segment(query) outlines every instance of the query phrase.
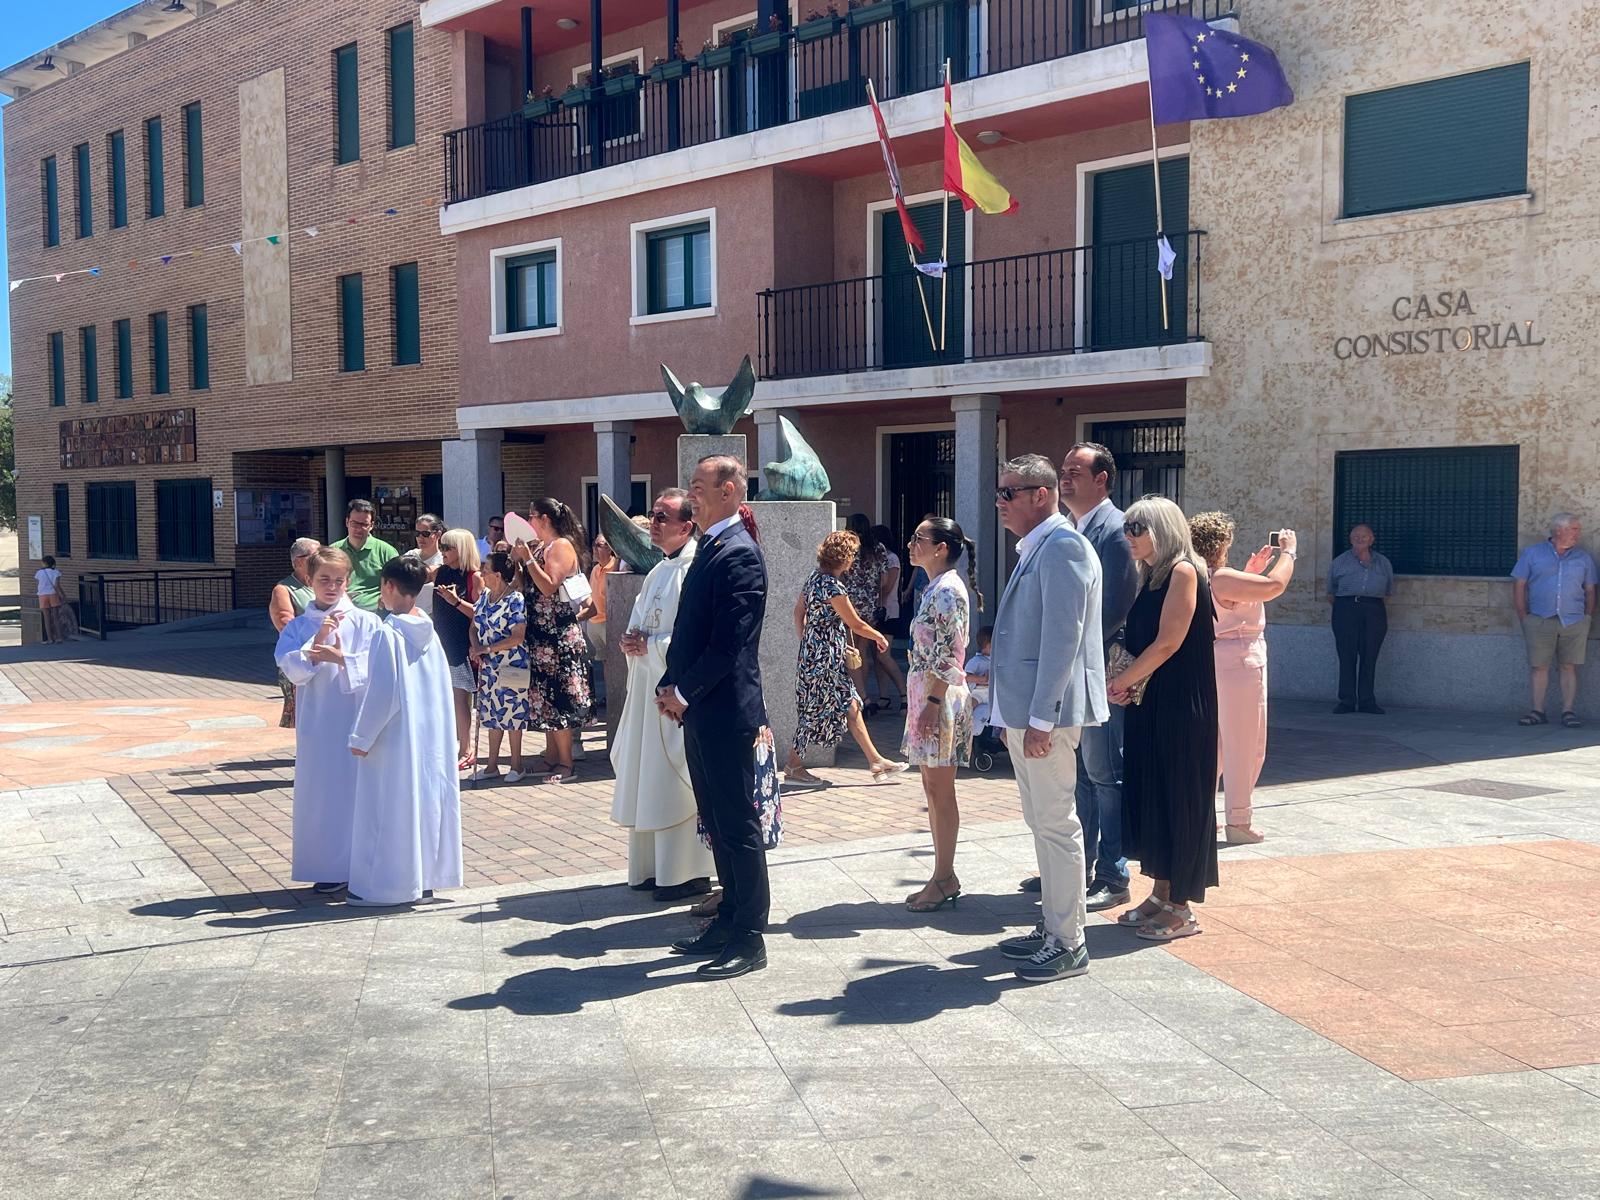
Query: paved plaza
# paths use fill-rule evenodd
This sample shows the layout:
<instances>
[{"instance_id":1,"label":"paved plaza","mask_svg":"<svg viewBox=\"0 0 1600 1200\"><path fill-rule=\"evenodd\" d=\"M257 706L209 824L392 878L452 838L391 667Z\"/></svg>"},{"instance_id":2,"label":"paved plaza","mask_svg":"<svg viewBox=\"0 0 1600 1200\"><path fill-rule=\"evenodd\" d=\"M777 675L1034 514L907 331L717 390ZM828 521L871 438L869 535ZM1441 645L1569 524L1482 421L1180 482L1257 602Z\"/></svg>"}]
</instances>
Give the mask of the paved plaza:
<instances>
[{"instance_id":1,"label":"paved plaza","mask_svg":"<svg viewBox=\"0 0 1600 1200\"><path fill-rule=\"evenodd\" d=\"M1016 890L1033 857L1007 772L963 776L962 900L956 911L915 918L901 904L929 873L924 811L914 782L863 786L858 761L843 754L827 789L786 799L787 843L774 856L770 969L730 983L704 984L664 946L695 928L684 907L662 907L622 886L623 840L605 817L610 795L597 731L579 785L557 789L501 785L463 794L469 886L415 910L378 915L312 900L286 879L290 735L276 729L276 693L258 636L213 634L0 654L0 1197L156 1198L1034 1196L1591 1198L1600 1191L1600 739L1588 731L1519 730L1509 720L1409 710L1335 718L1322 706L1278 704L1258 821L1267 843L1223 850L1223 884L1200 911L1204 936L1157 947L1095 918L1088 977L1032 987L1016 982L992 943L1033 923L1037 908Z\"/></svg>"}]
</instances>

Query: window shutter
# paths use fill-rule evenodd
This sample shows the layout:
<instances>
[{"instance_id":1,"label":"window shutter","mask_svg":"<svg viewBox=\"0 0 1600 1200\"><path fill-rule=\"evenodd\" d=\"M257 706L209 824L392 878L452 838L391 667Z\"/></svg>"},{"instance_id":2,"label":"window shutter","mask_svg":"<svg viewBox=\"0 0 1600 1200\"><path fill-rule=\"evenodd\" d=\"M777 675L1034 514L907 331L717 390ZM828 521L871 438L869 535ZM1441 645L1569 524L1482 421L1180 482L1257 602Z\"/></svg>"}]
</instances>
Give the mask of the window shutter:
<instances>
[{"instance_id":1,"label":"window shutter","mask_svg":"<svg viewBox=\"0 0 1600 1200\"><path fill-rule=\"evenodd\" d=\"M350 274L339 278L341 320L342 370L349 372L365 370L364 305L363 280L361 274Z\"/></svg>"},{"instance_id":2,"label":"window shutter","mask_svg":"<svg viewBox=\"0 0 1600 1200\"><path fill-rule=\"evenodd\" d=\"M77 237L81 239L91 237L93 232L92 196L90 166L90 153L88 143L77 145L74 152L77 211Z\"/></svg>"},{"instance_id":3,"label":"window shutter","mask_svg":"<svg viewBox=\"0 0 1600 1200\"><path fill-rule=\"evenodd\" d=\"M205 303L189 307L191 388L195 390L209 389L209 348L208 311Z\"/></svg>"},{"instance_id":4,"label":"window shutter","mask_svg":"<svg viewBox=\"0 0 1600 1200\"><path fill-rule=\"evenodd\" d=\"M1161 160L1162 214L1167 236L1177 257L1167 289L1169 328L1162 327L1155 196L1151 169L1147 163L1095 174L1092 189L1092 243L1087 269L1090 279L1091 345L1098 349L1143 345L1183 339L1187 332L1187 231L1189 218L1189 165L1187 157Z\"/></svg>"},{"instance_id":5,"label":"window shutter","mask_svg":"<svg viewBox=\"0 0 1600 1200\"><path fill-rule=\"evenodd\" d=\"M421 362L420 333L420 313L418 263L396 265L392 271L392 292L394 332L394 361L396 365L413 365Z\"/></svg>"},{"instance_id":6,"label":"window shutter","mask_svg":"<svg viewBox=\"0 0 1600 1200\"><path fill-rule=\"evenodd\" d=\"M43 159L42 170L42 182L44 197L45 235L45 247L58 247L60 240L59 207L59 188L57 160L53 155Z\"/></svg>"},{"instance_id":7,"label":"window shutter","mask_svg":"<svg viewBox=\"0 0 1600 1200\"><path fill-rule=\"evenodd\" d=\"M66 403L64 369L64 334L60 332L52 332L49 336L51 406L56 407L63 407Z\"/></svg>"},{"instance_id":8,"label":"window shutter","mask_svg":"<svg viewBox=\"0 0 1600 1200\"><path fill-rule=\"evenodd\" d=\"M160 117L148 119L145 126L147 217L156 218L164 216L164 150L162 124Z\"/></svg>"},{"instance_id":9,"label":"window shutter","mask_svg":"<svg viewBox=\"0 0 1600 1200\"><path fill-rule=\"evenodd\" d=\"M153 314L150 319L151 329L152 394L166 394L170 392L170 381L168 331L168 317L166 311Z\"/></svg>"},{"instance_id":10,"label":"window shutter","mask_svg":"<svg viewBox=\"0 0 1600 1200\"><path fill-rule=\"evenodd\" d=\"M97 330L95 326L80 327L80 364L82 379L82 396L84 403L97 403L99 398L98 393L98 375Z\"/></svg>"},{"instance_id":11,"label":"window shutter","mask_svg":"<svg viewBox=\"0 0 1600 1200\"><path fill-rule=\"evenodd\" d=\"M354 43L334 50L335 63L337 119L337 162L342 164L356 161L360 158L359 139L359 96L357 70L357 48Z\"/></svg>"},{"instance_id":12,"label":"window shutter","mask_svg":"<svg viewBox=\"0 0 1600 1200\"><path fill-rule=\"evenodd\" d=\"M115 322L116 388L116 398L121 399L131 398L133 394L131 324L130 319L121 319Z\"/></svg>"},{"instance_id":13,"label":"window shutter","mask_svg":"<svg viewBox=\"0 0 1600 1200\"><path fill-rule=\"evenodd\" d=\"M201 104L195 103L185 107L183 111L185 123L184 136L185 166L185 207L196 207L204 204L204 172Z\"/></svg>"},{"instance_id":14,"label":"window shutter","mask_svg":"<svg viewBox=\"0 0 1600 1200\"><path fill-rule=\"evenodd\" d=\"M414 26L408 23L389 30L388 37L389 61L389 148L397 148L414 144L415 134Z\"/></svg>"},{"instance_id":15,"label":"window shutter","mask_svg":"<svg viewBox=\"0 0 1600 1200\"><path fill-rule=\"evenodd\" d=\"M125 142L123 131L117 130L108 136L108 157L111 179L111 223L113 228L127 227L126 163Z\"/></svg>"},{"instance_id":16,"label":"window shutter","mask_svg":"<svg viewBox=\"0 0 1600 1200\"><path fill-rule=\"evenodd\" d=\"M69 557L71 553L71 515L70 486L65 483L55 483L53 487L54 517L54 554L58 557Z\"/></svg>"}]
</instances>

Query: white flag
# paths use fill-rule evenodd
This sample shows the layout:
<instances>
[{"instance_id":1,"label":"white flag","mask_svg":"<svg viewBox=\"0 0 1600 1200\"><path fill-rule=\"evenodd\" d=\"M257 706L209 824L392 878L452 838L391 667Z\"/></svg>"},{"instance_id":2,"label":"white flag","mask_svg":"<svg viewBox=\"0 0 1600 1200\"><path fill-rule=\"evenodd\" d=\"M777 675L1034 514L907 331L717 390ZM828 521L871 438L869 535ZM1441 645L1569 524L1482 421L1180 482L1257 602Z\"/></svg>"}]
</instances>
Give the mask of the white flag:
<instances>
[{"instance_id":1,"label":"white flag","mask_svg":"<svg viewBox=\"0 0 1600 1200\"><path fill-rule=\"evenodd\" d=\"M942 279L946 272L946 264L943 259L931 262L914 264L916 270L926 276L937 279Z\"/></svg>"},{"instance_id":2,"label":"white flag","mask_svg":"<svg viewBox=\"0 0 1600 1200\"><path fill-rule=\"evenodd\" d=\"M1173 267L1176 260L1176 255L1165 235L1161 235L1158 240L1158 271L1162 278L1169 281L1173 278Z\"/></svg>"},{"instance_id":3,"label":"white flag","mask_svg":"<svg viewBox=\"0 0 1600 1200\"><path fill-rule=\"evenodd\" d=\"M242 255L242 242L235 242L231 244L232 251L237 255Z\"/></svg>"}]
</instances>

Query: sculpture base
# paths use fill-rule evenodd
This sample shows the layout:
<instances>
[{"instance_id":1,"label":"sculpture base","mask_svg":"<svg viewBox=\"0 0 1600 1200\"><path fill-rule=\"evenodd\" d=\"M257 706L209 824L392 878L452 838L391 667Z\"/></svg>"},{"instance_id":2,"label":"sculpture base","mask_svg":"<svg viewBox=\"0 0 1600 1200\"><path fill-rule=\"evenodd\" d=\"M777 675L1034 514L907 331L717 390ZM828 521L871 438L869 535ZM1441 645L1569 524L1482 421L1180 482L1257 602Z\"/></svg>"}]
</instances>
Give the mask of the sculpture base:
<instances>
[{"instance_id":1,"label":"sculpture base","mask_svg":"<svg viewBox=\"0 0 1600 1200\"><path fill-rule=\"evenodd\" d=\"M626 699L628 674L627 659L621 649L622 636L627 632L636 601L642 591L645 575L612 572L605 576L607 619L605 623L607 631L604 671L606 690L606 746L612 746Z\"/></svg>"},{"instance_id":2,"label":"sculpture base","mask_svg":"<svg viewBox=\"0 0 1600 1200\"><path fill-rule=\"evenodd\" d=\"M730 455L749 465L747 454L747 438L741 434L717 435L685 434L678 437L677 448L678 486L686 489L697 465L701 459L714 455Z\"/></svg>"}]
</instances>

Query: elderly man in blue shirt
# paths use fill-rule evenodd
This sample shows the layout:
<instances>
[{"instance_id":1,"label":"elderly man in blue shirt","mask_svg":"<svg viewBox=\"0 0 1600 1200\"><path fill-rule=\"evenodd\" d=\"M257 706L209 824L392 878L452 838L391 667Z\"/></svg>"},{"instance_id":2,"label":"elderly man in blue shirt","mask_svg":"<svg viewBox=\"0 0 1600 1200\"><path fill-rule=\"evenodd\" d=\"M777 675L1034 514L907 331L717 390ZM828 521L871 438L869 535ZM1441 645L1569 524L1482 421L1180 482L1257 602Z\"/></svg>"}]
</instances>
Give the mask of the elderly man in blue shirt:
<instances>
[{"instance_id":1,"label":"elderly man in blue shirt","mask_svg":"<svg viewBox=\"0 0 1600 1200\"><path fill-rule=\"evenodd\" d=\"M1583 664L1596 596L1597 570L1594 558L1578 545L1583 530L1575 515L1562 512L1551 518L1548 540L1526 547L1512 571L1514 604L1524 634L1529 658L1532 707L1519 721L1520 726L1546 725L1545 703L1551 662L1559 664L1563 725L1572 729L1582 725L1574 710L1577 688L1577 667Z\"/></svg>"}]
</instances>

